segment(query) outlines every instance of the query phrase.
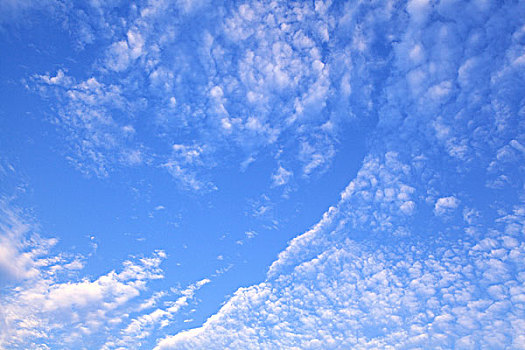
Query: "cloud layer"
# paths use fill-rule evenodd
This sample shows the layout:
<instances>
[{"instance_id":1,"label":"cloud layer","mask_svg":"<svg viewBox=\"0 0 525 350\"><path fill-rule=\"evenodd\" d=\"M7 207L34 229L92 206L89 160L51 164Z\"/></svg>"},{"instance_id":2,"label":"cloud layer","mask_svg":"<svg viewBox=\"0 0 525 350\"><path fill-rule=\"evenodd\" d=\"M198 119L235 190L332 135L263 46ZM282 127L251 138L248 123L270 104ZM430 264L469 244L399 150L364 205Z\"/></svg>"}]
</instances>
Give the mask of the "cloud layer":
<instances>
[{"instance_id":1,"label":"cloud layer","mask_svg":"<svg viewBox=\"0 0 525 350\"><path fill-rule=\"evenodd\" d=\"M64 69L51 73L36 72L26 86L50 101L56 111L51 118L66 139L68 159L84 174L105 177L127 167L150 167L169 172L181 189L202 193L217 191L213 172L224 164L243 171L265 155L274 162L267 176L269 187L280 188L328 171L349 126L361 128L368 137L367 153L357 174L317 224L291 241L269 268L265 282L239 290L200 327L166 336L175 314L193 300L196 292L210 281L203 278L184 289L170 302L165 299L173 292L148 293L147 284L164 276L159 264L167 257L163 251L124 262L122 268L96 277L82 277L83 258L50 253L55 241L34 236L10 208L3 209L0 242L0 274L9 283L0 312L1 346L20 348L63 340L72 344L86 336L105 349L143 347L159 328L165 333L157 341L157 349L281 349L396 348L523 349L525 329L525 191L525 2L411 0L407 1L301 2L251 1L235 3L145 1L126 7L126 21L119 19L111 8L93 1L83 9L65 6L77 28L92 28L75 32L79 48L99 40L102 51L93 61L93 70L76 75ZM246 231L246 239L254 238L256 231ZM95 40L93 27L103 34ZM81 12L92 14L84 21Z\"/></svg>"},{"instance_id":2,"label":"cloud layer","mask_svg":"<svg viewBox=\"0 0 525 350\"><path fill-rule=\"evenodd\" d=\"M412 1L405 4L348 3L334 28L346 28L353 38L347 52L372 58L383 68L383 90L377 95L368 95L365 100L377 110L378 123L369 152L357 176L342 193L340 202L328 210L321 221L309 231L291 241L270 268L266 282L251 287L239 289L223 308L202 326L161 340L157 349L224 348L403 348L522 348L524 323L523 254L523 153L518 150L523 143L525 99L522 93L524 68L520 63L523 53L523 20L517 16L525 10L521 4L469 3ZM366 71L374 64L361 62L354 70ZM396 6L404 7L407 12L401 15Z\"/></svg>"},{"instance_id":3,"label":"cloud layer","mask_svg":"<svg viewBox=\"0 0 525 350\"><path fill-rule=\"evenodd\" d=\"M191 303L196 291L211 280L205 279L196 282L180 292L180 296L172 303L168 300L175 294L171 291L161 291L152 294L149 285L155 280L164 278L164 273L159 264L167 257L163 250L156 251L152 256L132 259L123 262L119 270L113 270L94 278L84 271L88 258L78 254L56 253L57 239L51 238L45 239L35 233L35 225L24 222L24 215L5 200L0 205L0 237L2 257L0 261L0 287L2 291L0 302L0 348L27 349L71 348L81 344L83 349L89 346L102 346L107 349L119 347L138 348L142 340L156 327L164 327L171 323L175 315ZM152 309L160 301L166 304L165 308ZM109 335L121 332L121 336Z\"/></svg>"}]
</instances>

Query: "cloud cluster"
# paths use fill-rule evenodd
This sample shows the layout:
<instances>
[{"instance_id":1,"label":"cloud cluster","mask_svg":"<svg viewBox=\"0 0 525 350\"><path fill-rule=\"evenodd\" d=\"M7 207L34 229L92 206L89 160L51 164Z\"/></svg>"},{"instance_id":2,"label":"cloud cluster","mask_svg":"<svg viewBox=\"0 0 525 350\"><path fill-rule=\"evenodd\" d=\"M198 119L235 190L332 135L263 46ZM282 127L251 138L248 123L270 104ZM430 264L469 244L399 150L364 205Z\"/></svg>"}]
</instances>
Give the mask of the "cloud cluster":
<instances>
[{"instance_id":1,"label":"cloud cluster","mask_svg":"<svg viewBox=\"0 0 525 350\"><path fill-rule=\"evenodd\" d=\"M337 27L338 8L325 4L270 2L250 2L238 5L201 3L198 7L205 15L200 20L181 3L151 2L132 6L126 26L122 26L109 8L99 6L95 9L100 23L95 26L114 28L105 32L112 35L102 55L96 59L94 71L89 76L73 77L61 70L55 75L39 75L30 85L57 101L55 122L65 129L72 149L68 153L72 162L85 173L106 176L117 166L174 164L169 150L172 144L199 145L206 148L212 164L226 160L224 154L232 154L228 160L256 159L261 152L273 154L282 168L305 177L326 171L336 153L344 126L356 117L369 115L373 106L362 98L370 98L375 85L365 81L373 70L361 65L358 72L352 68L366 59L364 51L352 51L355 44L340 48L349 29L360 26L353 19L345 31ZM179 164L165 168L187 188L198 191L212 187L202 174L211 167L194 164L189 169Z\"/></svg>"},{"instance_id":2,"label":"cloud cluster","mask_svg":"<svg viewBox=\"0 0 525 350\"><path fill-rule=\"evenodd\" d=\"M85 270L90 260L83 255L57 251L58 239L42 237L35 232L37 225L5 198L0 203L0 289L2 293L0 300L0 348L25 349L71 348L80 344L84 347L101 347L105 349L128 348L139 348L150 338L154 331L180 321L186 316L177 316L184 308L197 302L194 298L199 289L212 281L205 278L192 283L182 290L158 290L152 294L151 283L165 277L160 265L168 257L163 250L154 251L150 256L135 257L122 263L121 267L94 277Z\"/></svg>"},{"instance_id":3,"label":"cloud cluster","mask_svg":"<svg viewBox=\"0 0 525 350\"><path fill-rule=\"evenodd\" d=\"M274 187L327 169L344 135L344 124L351 120L374 128L361 169L314 228L295 238L270 267L266 282L240 290L201 327L161 339L156 348L312 348L463 348L523 348L525 328L524 252L525 104L525 6L523 2L406 1L299 2L249 1L233 4L148 2L134 7L126 24L110 41L92 77L76 79L60 71L54 76L44 74L35 78L37 88L58 98L56 123L68 130L72 160L79 168L104 177L115 166L147 163L165 167L183 187L197 191L215 188L202 172L215 167L226 154L247 166L265 151L275 157L277 171L269 175ZM146 279L156 277L158 265L141 262L131 270L147 270L145 277L131 276L128 267L96 279L51 286L43 279L44 291L39 291L41 309L53 312L61 308L62 295L71 295L80 285L84 291L64 305L79 308L92 301L103 304L90 319L96 329L99 316L138 292ZM0 259L0 269L13 278L30 278L39 273L22 244L5 244L5 254L18 262L9 267ZM171 320L170 306L136 318L122 334L140 337L150 326ZM161 140L150 163L144 162L143 153ZM44 334L16 320L20 333L30 329L34 338ZM178 304L185 304L193 296L191 288ZM138 111L145 113L140 122L132 116ZM26 298L22 291L10 298Z\"/></svg>"},{"instance_id":4,"label":"cloud cluster","mask_svg":"<svg viewBox=\"0 0 525 350\"><path fill-rule=\"evenodd\" d=\"M337 30L351 34L346 47L350 54L370 58L367 62L353 61L352 70L370 72L373 61L378 88L363 89L358 99L363 106L366 102L377 111L378 125L372 136L370 149L357 175L342 193L339 203L330 208L312 229L294 239L271 266L265 283L239 289L223 308L202 326L161 340L157 349L215 348L389 348L522 348L525 322L523 278L524 274L523 146L525 100L522 93L524 70L520 62L524 52L523 30L525 24L521 16L525 11L523 4L501 4L473 1L466 4L449 1L410 1L396 4L368 2L344 5L343 15L335 18ZM367 108L358 111L366 116Z\"/></svg>"},{"instance_id":5,"label":"cloud cluster","mask_svg":"<svg viewBox=\"0 0 525 350\"><path fill-rule=\"evenodd\" d=\"M156 327L163 328L169 326L175 316L183 307L187 306L189 302L200 288L211 281L208 279L203 279L188 286L187 288L180 292L181 296L165 308L158 308L146 314L143 314L132 320L126 327L121 330L121 335L120 339L107 341L102 347L102 349L124 348L131 349L140 348L143 340L151 335L152 330Z\"/></svg>"},{"instance_id":6,"label":"cloud cluster","mask_svg":"<svg viewBox=\"0 0 525 350\"><path fill-rule=\"evenodd\" d=\"M172 154L168 161L163 165L184 189L188 189L199 192L214 190L218 188L210 181L201 180L202 176L198 176L197 174L201 173L203 168L206 169L214 166L213 160L209 156L209 149L206 145L202 146L195 145L191 146L179 144L174 144Z\"/></svg>"},{"instance_id":7,"label":"cloud cluster","mask_svg":"<svg viewBox=\"0 0 525 350\"><path fill-rule=\"evenodd\" d=\"M351 240L344 241L312 259L294 267L293 271L274 280L238 290L218 314L214 315L200 328L186 331L160 341L156 349L229 348L269 348L333 349L344 348L370 349L394 347L407 348L519 348L523 344L525 292L523 282L525 244L510 232L493 232L491 236L477 242L459 242L430 249L423 244L401 244L396 248L379 244L361 244ZM515 218L514 223L520 222L523 231L523 218Z\"/></svg>"},{"instance_id":8,"label":"cloud cluster","mask_svg":"<svg viewBox=\"0 0 525 350\"><path fill-rule=\"evenodd\" d=\"M100 176L107 176L109 172L116 164L137 165L143 163L142 146L134 141L136 131L132 124L133 118L130 114L133 109L129 101L124 98L122 88L114 84L105 84L93 77L79 82L60 69L55 76L47 75L38 75L33 78L34 86L43 96L52 99L57 99L60 104L57 115L52 116L52 121L63 129L71 148L69 158L77 168L87 174L94 174Z\"/></svg>"},{"instance_id":9,"label":"cloud cluster","mask_svg":"<svg viewBox=\"0 0 525 350\"><path fill-rule=\"evenodd\" d=\"M0 220L0 230L2 234L0 237L0 281L4 282L11 281L18 281L35 276L38 272L34 263L33 258L46 251L46 248L53 245L53 240L46 242L37 238L40 244L37 245L45 249L32 249L32 242L21 239L25 234L30 226L20 221L16 213L8 209L6 203L0 201L0 207L1 213Z\"/></svg>"},{"instance_id":10,"label":"cloud cluster","mask_svg":"<svg viewBox=\"0 0 525 350\"><path fill-rule=\"evenodd\" d=\"M3 199L0 208L0 252L0 286L2 293L0 300L0 348L42 348L43 344L62 348L98 333L98 338L103 339L108 329L117 328L126 320L128 314L133 308L134 300L139 300L148 294L148 281L164 278L160 265L167 255L162 251L157 251L151 256L125 261L119 271L112 271L94 278L81 275L87 258L80 255L53 252L57 239L44 239L34 232L35 226L25 222L22 214ZM205 279L189 287L182 294L175 304L166 310L170 319L177 310L188 304L197 289L210 281ZM152 306L144 305L141 310L146 310ZM89 341L97 344L96 338Z\"/></svg>"}]
</instances>

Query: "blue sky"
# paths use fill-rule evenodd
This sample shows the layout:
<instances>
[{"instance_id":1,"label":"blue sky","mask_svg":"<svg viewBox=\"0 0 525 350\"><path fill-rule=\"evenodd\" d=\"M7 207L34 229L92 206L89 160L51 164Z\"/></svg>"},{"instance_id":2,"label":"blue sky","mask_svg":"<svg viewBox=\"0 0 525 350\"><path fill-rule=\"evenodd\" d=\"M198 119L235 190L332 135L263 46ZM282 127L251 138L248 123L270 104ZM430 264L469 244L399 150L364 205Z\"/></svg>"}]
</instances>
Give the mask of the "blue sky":
<instances>
[{"instance_id":1,"label":"blue sky","mask_svg":"<svg viewBox=\"0 0 525 350\"><path fill-rule=\"evenodd\" d=\"M0 0L0 347L8 349L422 349L525 349L525 3L517 1L234 1L124 1Z\"/></svg>"}]
</instances>

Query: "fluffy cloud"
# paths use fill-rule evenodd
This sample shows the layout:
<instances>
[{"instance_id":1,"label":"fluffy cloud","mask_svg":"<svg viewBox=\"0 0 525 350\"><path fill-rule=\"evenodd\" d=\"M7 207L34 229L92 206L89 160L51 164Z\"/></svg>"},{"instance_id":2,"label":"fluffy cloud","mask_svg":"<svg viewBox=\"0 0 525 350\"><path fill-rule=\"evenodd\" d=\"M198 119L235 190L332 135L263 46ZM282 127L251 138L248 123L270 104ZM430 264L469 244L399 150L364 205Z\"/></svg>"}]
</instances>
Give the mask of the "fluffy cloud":
<instances>
[{"instance_id":1,"label":"fluffy cloud","mask_svg":"<svg viewBox=\"0 0 525 350\"><path fill-rule=\"evenodd\" d=\"M386 348L395 344L405 348L518 348L524 343L524 275L523 210L525 125L524 74L525 3L431 1L402 2L366 1L301 3L254 1L208 8L201 2L202 16L196 19L189 4L154 2L143 5L112 39L93 78L75 79L63 73L39 76L37 84L59 100L57 124L69 130L73 162L80 168L105 176L115 164L138 164L146 147L135 140L154 129L154 140L167 146L151 163L163 166L187 188L198 190L209 186L200 173L227 153L252 161L260 151L274 153L279 168L273 179L275 185L284 184L287 171L306 176L325 170L336 153L345 123L352 121L373 129L362 168L315 227L292 240L271 266L265 283L238 290L220 311L199 328L161 339L157 348ZM82 281L41 292L50 310L58 310L61 295L69 295L83 282L87 288L67 305L78 307L106 296L128 298L136 288L116 272L97 279ZM19 278L35 274L31 261L20 257L8 273ZM163 308L136 319L140 326L169 318ZM6 256L21 256L24 246L6 244ZM127 112L149 110L144 127ZM131 292L116 295L110 286L116 283ZM462 221L452 214L460 205L465 207ZM129 96L142 97L133 105ZM438 216L451 216L447 223Z\"/></svg>"},{"instance_id":2,"label":"fluffy cloud","mask_svg":"<svg viewBox=\"0 0 525 350\"><path fill-rule=\"evenodd\" d=\"M377 90L351 78L340 83L360 105L359 114L377 116L378 122L369 151L357 175L342 193L340 201L326 212L321 221L305 233L293 239L272 265L263 283L238 290L226 304L202 326L160 340L157 349L224 348L386 348L396 345L405 348L520 348L523 341L523 253L523 159L522 144L524 103L520 79L524 71L518 63L523 54L523 5L470 2L464 6L454 2L411 1L397 4L407 10L401 15L392 4L368 3L345 4L341 16L334 19L340 32L351 33L347 49L358 57L368 57L369 61L352 60L352 70L370 72L370 60L374 60ZM500 198L494 190L510 189L503 202L489 208L481 198ZM464 222L451 214L465 204ZM431 214L452 216L445 222ZM246 7L238 15L252 18ZM239 30L240 40L251 32ZM353 94L359 83L361 88L359 97ZM338 38L336 31L329 38Z\"/></svg>"},{"instance_id":3,"label":"fluffy cloud","mask_svg":"<svg viewBox=\"0 0 525 350\"><path fill-rule=\"evenodd\" d=\"M143 163L142 146L134 141L136 130L131 124L132 118L124 115L132 112L132 107L124 98L122 89L118 85L102 83L93 77L79 82L59 70L55 76L45 75L39 75L34 77L35 88L46 98L56 99L61 102L57 115L50 120L61 127L70 141L70 160L78 169L87 174L94 174L100 176L107 176L112 168L117 164L128 165L135 165Z\"/></svg>"},{"instance_id":4,"label":"fluffy cloud","mask_svg":"<svg viewBox=\"0 0 525 350\"><path fill-rule=\"evenodd\" d=\"M343 54L333 57L324 53L332 45L330 39L335 29L335 21L327 6L294 3L289 6L284 3L265 4L254 2L236 5L224 4L221 11L210 11L211 3L203 2L198 6L207 16L202 22L192 22L192 11L177 3L150 2L129 10L133 14L125 27L102 5L97 7L99 21L114 29L112 41L96 63L97 68L90 77L74 78L60 71L55 75L38 75L31 84L45 96L57 98L55 123L66 130L71 147L69 158L81 170L88 174L107 176L115 167L144 164L163 165L189 189L209 188L201 173L210 168L197 164L190 170L170 160L169 144L201 145L207 148L212 163L223 161L223 154L232 152L239 157L268 151L283 160L287 170L308 176L327 169L336 153L337 139L344 124L354 116L351 111L334 107L343 96L339 92L342 83L345 87L343 94L350 93L351 57ZM191 23L191 33L182 30ZM167 147L158 148L159 141ZM179 135L175 141L172 135Z\"/></svg>"},{"instance_id":5,"label":"fluffy cloud","mask_svg":"<svg viewBox=\"0 0 525 350\"><path fill-rule=\"evenodd\" d=\"M37 254L38 250L31 252L31 244L22 240L30 226L20 221L18 215L8 208L6 203L0 202L0 233L1 231L0 240L0 281L18 281L35 276L38 272L33 260L35 253ZM52 246L54 242L52 241L47 242L41 240L39 245L43 247ZM44 253L47 250L43 249Z\"/></svg>"},{"instance_id":6,"label":"fluffy cloud","mask_svg":"<svg viewBox=\"0 0 525 350\"><path fill-rule=\"evenodd\" d=\"M445 215L445 214L453 212L457 208L459 204L459 200L453 196L448 196L450 197L443 197L438 199L434 207L434 213L437 215Z\"/></svg>"},{"instance_id":7,"label":"fluffy cloud","mask_svg":"<svg viewBox=\"0 0 525 350\"><path fill-rule=\"evenodd\" d=\"M202 168L212 168L214 164L210 157L209 147L206 146L174 144L171 158L163 165L184 189L188 189L199 192L204 192L218 189L212 182L200 179L198 173L202 173Z\"/></svg>"},{"instance_id":8,"label":"fluffy cloud","mask_svg":"<svg viewBox=\"0 0 525 350\"><path fill-rule=\"evenodd\" d=\"M142 345L142 341L150 335L153 328L158 327L164 328L168 326L175 316L183 307L187 306L189 302L200 288L211 281L208 279L203 279L192 284L180 292L181 296L173 302L168 304L168 308L158 308L151 312L142 315L132 320L126 327L121 330L121 338L117 340L112 340L105 343L102 348L104 349L119 348L133 349L138 348Z\"/></svg>"},{"instance_id":9,"label":"fluffy cloud","mask_svg":"<svg viewBox=\"0 0 525 350\"><path fill-rule=\"evenodd\" d=\"M406 348L467 348L476 347L499 348L519 348L524 325L522 311L525 293L520 275L524 272L523 256L525 249L524 241L506 244L506 233L499 232L478 242L448 243L428 249L425 244L404 242L396 248L377 242L361 244L348 239L314 258L295 266L291 272L252 287L239 289L218 314L214 315L200 328L189 330L161 340L156 349L226 348L334 348L349 347L362 349L385 348L394 344Z\"/></svg>"},{"instance_id":10,"label":"fluffy cloud","mask_svg":"<svg viewBox=\"0 0 525 350\"><path fill-rule=\"evenodd\" d=\"M0 228L0 237L2 256L0 260L0 279L3 292L0 302L0 347L17 348L37 347L45 343L49 345L56 344L63 346L95 332L101 332L107 327L113 327L122 321L130 302L145 292L149 281L164 278L159 264L167 257L163 251L157 251L152 256L126 261L119 272L113 271L95 278L79 277L79 271L83 270L85 257L65 254L53 254L52 249L58 240L42 238L33 232L34 226L24 222L20 214L10 207L7 202L2 202L0 217L2 221Z\"/></svg>"},{"instance_id":11,"label":"fluffy cloud","mask_svg":"<svg viewBox=\"0 0 525 350\"><path fill-rule=\"evenodd\" d=\"M284 185L289 182L289 181L293 175L292 171L287 170L281 166L280 165L276 172L272 175L273 186L280 186Z\"/></svg>"}]
</instances>

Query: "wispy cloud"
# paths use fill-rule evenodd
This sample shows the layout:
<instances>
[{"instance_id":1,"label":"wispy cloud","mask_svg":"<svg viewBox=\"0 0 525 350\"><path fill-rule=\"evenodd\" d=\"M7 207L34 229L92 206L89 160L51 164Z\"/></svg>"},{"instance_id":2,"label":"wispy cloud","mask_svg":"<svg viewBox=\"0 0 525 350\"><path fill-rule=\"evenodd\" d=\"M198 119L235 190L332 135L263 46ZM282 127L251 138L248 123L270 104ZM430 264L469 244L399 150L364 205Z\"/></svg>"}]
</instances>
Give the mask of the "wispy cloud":
<instances>
[{"instance_id":1,"label":"wispy cloud","mask_svg":"<svg viewBox=\"0 0 525 350\"><path fill-rule=\"evenodd\" d=\"M281 166L280 165L276 172L272 175L273 186L281 186L287 184L293 175L292 171L287 170Z\"/></svg>"},{"instance_id":2,"label":"wispy cloud","mask_svg":"<svg viewBox=\"0 0 525 350\"><path fill-rule=\"evenodd\" d=\"M244 348L264 347L269 348L386 348L390 346L436 348L518 348L523 340L523 290L520 276L524 272L523 212L523 155L511 142L524 130L520 118L524 100L517 90L524 86L511 75L522 77L524 70L515 67L522 54L523 21L516 13L523 10L522 4L470 3L465 6L447 2L410 1L398 4L407 11L402 17L391 5L370 3L349 3L340 5L344 10L332 8L336 30L326 32L332 41L347 35L345 50L354 58L340 57L352 66L352 71L366 75L375 87L349 73L339 84L354 104L351 111L379 119L369 150L357 175L342 193L340 201L326 212L321 220L307 232L293 239L272 265L264 282L247 288L240 288L218 313L210 317L202 326L160 340L156 349L215 347ZM312 145L316 138L302 140L303 174L321 165L325 153ZM498 200L491 208L471 198L482 195L493 196L492 188L514 189L506 204ZM270 76L275 90L292 83L284 76L279 80L273 69ZM434 216L450 216L464 207L464 217L450 224ZM235 17L255 21L250 6L240 8ZM235 31L237 41L253 34L248 27ZM309 12L299 5L293 10L307 17ZM297 120L307 117L300 114L302 103L296 103ZM483 217L500 217L494 224ZM238 18L231 26L244 22ZM318 65L320 72L328 68ZM488 180L472 182L473 178Z\"/></svg>"},{"instance_id":3,"label":"wispy cloud","mask_svg":"<svg viewBox=\"0 0 525 350\"><path fill-rule=\"evenodd\" d=\"M175 315L193 299L196 291L211 281L208 279L203 279L190 285L185 289L180 292L180 297L173 302L167 302L168 306L165 308L158 308L148 313L131 320L127 326L121 330L121 335L120 339L108 341L101 349L121 348L124 347L130 349L140 348L144 339L150 336L153 328L162 328L166 327L172 322Z\"/></svg>"},{"instance_id":4,"label":"wispy cloud","mask_svg":"<svg viewBox=\"0 0 525 350\"><path fill-rule=\"evenodd\" d=\"M459 200L453 196L448 196L450 197L443 197L438 199L434 207L434 213L437 215L445 215L445 214L453 212L457 208L459 204Z\"/></svg>"},{"instance_id":5,"label":"wispy cloud","mask_svg":"<svg viewBox=\"0 0 525 350\"><path fill-rule=\"evenodd\" d=\"M360 170L317 224L292 240L270 267L265 282L240 289L200 327L160 339L156 348L386 348L393 344L405 348L519 348L524 342L524 198L525 129L524 2L411 1L281 2L248 1L243 3L181 2L155 1L130 5L130 17L123 20L101 4L96 6L107 39L93 63L93 73L79 78L65 71L35 75L27 85L55 103L54 121L69 144L68 157L84 173L108 177L115 167L150 166L167 170L184 190L204 192L216 189L210 174L223 160L234 158L243 171L267 154L273 161L271 186L284 186L292 180L302 181L327 170L340 148L346 125L360 126L370 136ZM2 302L1 318L5 347L61 334L63 324L69 324L66 340L101 329L106 325L127 325L108 347L125 346L168 324L208 279L191 284L173 303L139 315L127 323L125 305L144 291L148 281L163 277L159 265L164 256L160 250L151 257L125 262L120 272L113 271L95 278L60 279L57 272L75 275L83 260L48 256L54 241L35 237L24 241L28 228L6 210L0 249L0 273L23 285L10 291ZM257 202L255 215L264 215L272 206ZM88 30L83 43L95 40ZM155 305L155 298L143 301L142 305Z\"/></svg>"},{"instance_id":6,"label":"wispy cloud","mask_svg":"<svg viewBox=\"0 0 525 350\"><path fill-rule=\"evenodd\" d=\"M51 121L61 128L65 136L70 142L69 159L78 169L87 174L94 174L100 176L107 176L112 168L118 164L127 165L137 165L143 162L142 146L134 141L136 130L131 124L133 118L128 114L132 112L122 93L122 89L118 85L102 83L94 77L78 82L60 70L54 76L48 75L37 75L33 79L36 88L44 97L56 99L60 102L57 115L53 116ZM118 111L119 116L115 116L113 111Z\"/></svg>"},{"instance_id":7,"label":"wispy cloud","mask_svg":"<svg viewBox=\"0 0 525 350\"><path fill-rule=\"evenodd\" d=\"M52 251L57 239L44 239L35 233L33 225L25 223L22 217L7 202L2 202L0 216L2 223L0 227L1 256L0 261L0 271L3 293L0 303L1 307L0 316L0 347L33 347L43 343L66 345L94 332L101 332L104 327L111 327L121 322L131 301L145 292L149 281L163 278L163 273L159 266L166 256L163 251L157 251L152 256L126 261L119 272L111 271L96 278L84 277L80 275L84 267L85 258L79 255L57 254Z\"/></svg>"},{"instance_id":8,"label":"wispy cloud","mask_svg":"<svg viewBox=\"0 0 525 350\"><path fill-rule=\"evenodd\" d=\"M294 346L304 348L319 347L328 348L351 347L368 348L387 347L393 344L404 347L475 347L494 346L514 348L522 341L522 316L520 310L525 292L519 281L519 275L525 267L522 262L525 246L519 239L519 229L513 232L501 226L479 241L458 242L446 241L431 247L424 242L404 241L395 248L377 241L359 243L347 238L332 245L314 258L297 264L288 272L284 272L261 284L239 289L222 309L201 327L159 340L157 349L175 349L215 347L251 348L263 346L268 348ZM506 224L523 227L523 208L516 208L512 214L504 216ZM322 230L320 235L329 235L331 230ZM307 238L300 236L295 244Z\"/></svg>"},{"instance_id":9,"label":"wispy cloud","mask_svg":"<svg viewBox=\"0 0 525 350\"><path fill-rule=\"evenodd\" d=\"M224 161L224 154L233 151L240 156L250 154L249 159L256 160L257 152L270 152L285 158L288 171L310 174L326 170L336 152L337 135L345 118L343 111L333 110L329 101L339 98L340 76L351 68L322 56L323 47L330 45L330 32L334 30L334 21L330 12L317 10L308 5L296 4L290 8L279 2L276 8L266 7L254 2L235 6L226 5L218 12L203 10L213 5L204 2L198 6L209 17L207 22L192 23L191 38L181 34L179 26L184 26L192 12L183 10L186 6L175 3L148 3L123 28L104 6L96 7L101 22L114 25L117 29L112 40L96 63L96 68L91 77L76 78L61 70L54 75L37 75L30 85L49 97L56 98L56 124L65 129L71 148L67 157L81 170L88 174L108 176L114 167L167 164L166 168L188 189L197 190L211 187L200 177L211 168L196 162L191 170L174 162L167 147L164 153L152 144L172 142L170 135L184 135L181 145L198 145L211 151L208 159L213 163ZM175 12L179 14L180 23L167 24ZM303 18L308 18L308 28L299 26ZM157 35L159 26L163 27L161 36ZM136 114L145 114L143 118L135 118Z\"/></svg>"}]
</instances>

